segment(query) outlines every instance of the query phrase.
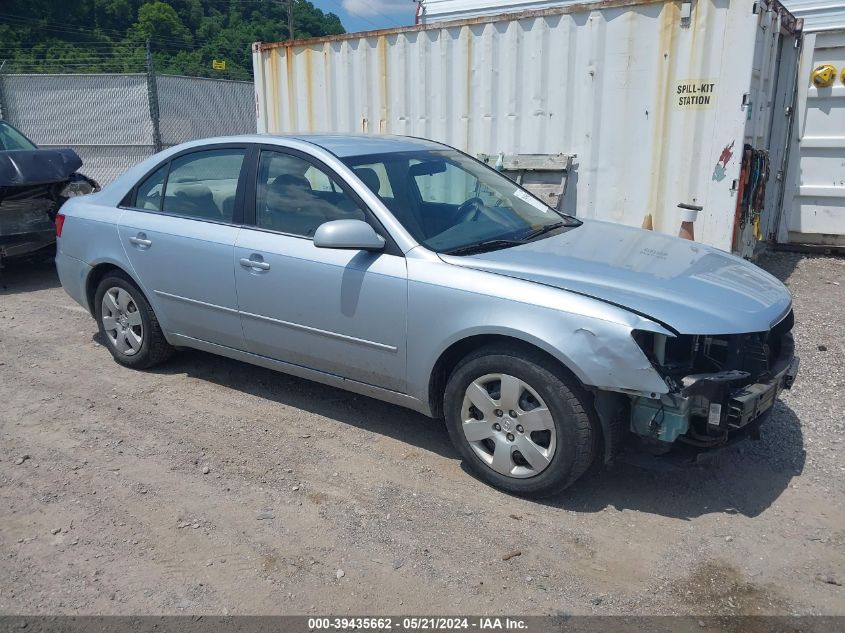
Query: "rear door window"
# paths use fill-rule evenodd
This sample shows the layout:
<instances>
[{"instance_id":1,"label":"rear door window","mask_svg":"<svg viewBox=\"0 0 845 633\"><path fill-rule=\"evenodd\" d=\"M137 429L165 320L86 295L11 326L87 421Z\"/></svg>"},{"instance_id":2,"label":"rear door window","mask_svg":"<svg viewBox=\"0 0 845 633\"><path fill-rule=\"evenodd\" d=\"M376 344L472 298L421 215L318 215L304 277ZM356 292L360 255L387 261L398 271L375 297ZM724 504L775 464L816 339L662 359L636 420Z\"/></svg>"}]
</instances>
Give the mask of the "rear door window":
<instances>
[{"instance_id":1,"label":"rear door window","mask_svg":"<svg viewBox=\"0 0 845 633\"><path fill-rule=\"evenodd\" d=\"M246 151L240 148L222 148L195 152L182 156L171 161L169 173L165 184L162 211L166 213L229 223L233 220L238 182Z\"/></svg>"}]
</instances>

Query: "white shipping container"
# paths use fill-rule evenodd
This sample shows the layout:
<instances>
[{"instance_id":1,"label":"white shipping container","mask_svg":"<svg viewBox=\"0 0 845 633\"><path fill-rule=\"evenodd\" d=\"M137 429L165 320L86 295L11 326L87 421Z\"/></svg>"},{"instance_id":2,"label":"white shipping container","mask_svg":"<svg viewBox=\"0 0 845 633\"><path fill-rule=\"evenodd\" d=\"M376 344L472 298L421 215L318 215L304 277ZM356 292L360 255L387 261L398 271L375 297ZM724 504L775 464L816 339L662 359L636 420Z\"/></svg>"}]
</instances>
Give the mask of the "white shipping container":
<instances>
[{"instance_id":1,"label":"white shipping container","mask_svg":"<svg viewBox=\"0 0 845 633\"><path fill-rule=\"evenodd\" d=\"M786 173L783 217L778 228L778 241L844 247L845 243L845 5L842 1L791 0L788 7L804 19L804 34L799 73L799 84L795 121L789 153L789 166ZM831 64L835 70L832 86L818 87L811 80L813 69Z\"/></svg>"},{"instance_id":2,"label":"white shipping container","mask_svg":"<svg viewBox=\"0 0 845 633\"><path fill-rule=\"evenodd\" d=\"M755 224L764 240L775 235L783 183L774 177L785 165L787 138L795 91L800 23L776 1L724 0L667 1L607 0L595 3L572 4L502 16L483 16L419 26L253 46L258 132L280 133L325 132L403 134L440 140L474 155L576 154L561 208L575 215L609 220L677 234L683 213L678 204L703 206L695 225L695 239L749 256L755 248ZM743 146L769 151L770 172L763 210L756 223L750 217L735 223Z\"/></svg>"}]
</instances>

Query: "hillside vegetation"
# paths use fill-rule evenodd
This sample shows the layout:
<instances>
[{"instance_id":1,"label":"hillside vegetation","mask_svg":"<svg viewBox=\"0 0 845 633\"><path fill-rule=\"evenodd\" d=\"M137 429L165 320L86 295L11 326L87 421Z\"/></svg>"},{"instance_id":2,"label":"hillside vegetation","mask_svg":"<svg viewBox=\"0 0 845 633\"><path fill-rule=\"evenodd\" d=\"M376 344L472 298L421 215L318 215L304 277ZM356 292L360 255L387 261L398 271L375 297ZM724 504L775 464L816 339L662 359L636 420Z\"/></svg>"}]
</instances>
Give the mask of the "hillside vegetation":
<instances>
[{"instance_id":1,"label":"hillside vegetation","mask_svg":"<svg viewBox=\"0 0 845 633\"><path fill-rule=\"evenodd\" d=\"M0 62L3 73L31 73L142 72L145 67L145 44L149 39L156 71L162 73L235 79L252 79L250 44L255 41L278 41L288 39L286 2L275 0L101 0L3 0L0 4ZM319 10L309 0L295 0L294 17L294 34L297 38L342 33L344 29L337 15ZM226 70L213 70L212 60L226 61Z\"/></svg>"}]
</instances>

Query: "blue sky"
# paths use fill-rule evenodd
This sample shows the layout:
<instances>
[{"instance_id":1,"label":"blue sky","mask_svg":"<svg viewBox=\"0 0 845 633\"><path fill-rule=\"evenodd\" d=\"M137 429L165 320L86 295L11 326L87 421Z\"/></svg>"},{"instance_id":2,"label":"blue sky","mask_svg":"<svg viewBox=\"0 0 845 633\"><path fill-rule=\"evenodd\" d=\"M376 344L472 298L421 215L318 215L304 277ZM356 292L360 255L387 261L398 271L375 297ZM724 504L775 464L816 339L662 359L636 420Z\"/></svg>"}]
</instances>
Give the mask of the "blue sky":
<instances>
[{"instance_id":1,"label":"blue sky","mask_svg":"<svg viewBox=\"0 0 845 633\"><path fill-rule=\"evenodd\" d=\"M413 0L312 0L316 6L326 12L332 12L339 16L347 32L363 31L400 26L413 25L416 6Z\"/></svg>"}]
</instances>

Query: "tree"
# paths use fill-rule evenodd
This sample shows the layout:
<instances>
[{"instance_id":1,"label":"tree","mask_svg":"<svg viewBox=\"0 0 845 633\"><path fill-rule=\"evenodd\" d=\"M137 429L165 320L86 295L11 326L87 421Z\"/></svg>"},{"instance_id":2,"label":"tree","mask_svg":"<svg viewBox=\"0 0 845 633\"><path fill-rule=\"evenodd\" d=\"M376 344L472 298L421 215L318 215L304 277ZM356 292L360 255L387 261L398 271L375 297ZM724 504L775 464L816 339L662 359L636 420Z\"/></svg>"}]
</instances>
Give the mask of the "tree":
<instances>
[{"instance_id":1,"label":"tree","mask_svg":"<svg viewBox=\"0 0 845 633\"><path fill-rule=\"evenodd\" d=\"M142 40L150 40L168 44L170 48L179 51L192 47L193 38L172 6L157 0L140 6L137 21L130 29L130 37L138 37Z\"/></svg>"},{"instance_id":2,"label":"tree","mask_svg":"<svg viewBox=\"0 0 845 633\"><path fill-rule=\"evenodd\" d=\"M70 4L65 0L3 0L0 12L0 62L7 60L3 72L144 72L144 43L150 39L157 71L167 73L239 79L252 79L251 44L256 41L278 41L287 39L287 3L270 0L85 0ZM319 10L308 0L295 0L295 36L308 37L343 33L344 29L337 15ZM211 64L214 59L226 61L226 71L213 71Z\"/></svg>"}]
</instances>

